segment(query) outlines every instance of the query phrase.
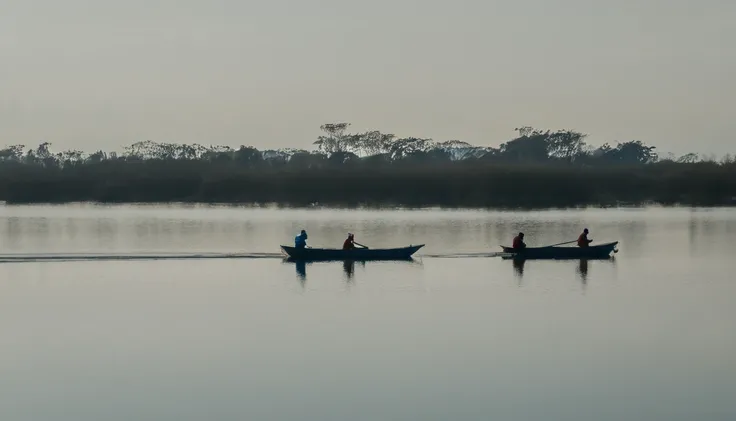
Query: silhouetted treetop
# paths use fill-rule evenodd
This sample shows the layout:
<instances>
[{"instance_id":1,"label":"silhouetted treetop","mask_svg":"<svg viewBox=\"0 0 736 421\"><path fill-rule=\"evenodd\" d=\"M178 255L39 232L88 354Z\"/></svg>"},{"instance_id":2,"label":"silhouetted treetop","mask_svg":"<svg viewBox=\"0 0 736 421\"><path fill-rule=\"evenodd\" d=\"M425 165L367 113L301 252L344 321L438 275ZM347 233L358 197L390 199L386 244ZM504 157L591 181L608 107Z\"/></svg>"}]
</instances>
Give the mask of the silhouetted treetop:
<instances>
[{"instance_id":1,"label":"silhouetted treetop","mask_svg":"<svg viewBox=\"0 0 736 421\"><path fill-rule=\"evenodd\" d=\"M348 131L350 124L340 123L324 124L312 150L286 148L261 150L244 144L236 148L219 145L160 143L149 140L133 143L120 154L98 150L88 154L75 150L53 152L50 142L42 142L33 149L16 143L0 150L0 201L18 203L85 201L108 202L193 202L276 203L288 205L380 205L490 207L534 207L631 204L652 202L666 204L682 203L703 205L736 204L736 164L730 154L720 161L691 154L661 159L654 148L638 140L608 143L595 147L586 143L587 135L574 130L543 130L527 127L516 128L517 136L495 147L476 146L460 140L437 141L419 137L401 137L376 130L352 133Z\"/></svg>"},{"instance_id":2,"label":"silhouetted treetop","mask_svg":"<svg viewBox=\"0 0 736 421\"><path fill-rule=\"evenodd\" d=\"M0 162L55 168L93 164L100 165L107 162L185 161L223 165L234 165L246 167L270 167L283 165L298 168L315 168L338 165L399 165L404 162L412 164L450 162L456 161L514 165L523 164L555 164L595 166L624 166L653 164L660 161L654 147L637 140L618 142L613 146L608 142L596 148L586 143L587 134L572 130L542 130L527 126L516 128L518 136L501 144L497 148L476 146L460 140L436 141L428 138L400 137L375 130L355 133L348 132L349 122L323 124L320 128L323 132L314 143L316 150L289 149L262 150L243 145L236 149L226 146L214 145L162 143L149 140L136 142L125 148L123 154L107 153L101 150L88 154L75 150L53 153L49 142L43 142L36 147L28 149L23 145L12 145L0 150ZM704 161L695 153L668 160L683 164L691 164Z\"/></svg>"}]
</instances>

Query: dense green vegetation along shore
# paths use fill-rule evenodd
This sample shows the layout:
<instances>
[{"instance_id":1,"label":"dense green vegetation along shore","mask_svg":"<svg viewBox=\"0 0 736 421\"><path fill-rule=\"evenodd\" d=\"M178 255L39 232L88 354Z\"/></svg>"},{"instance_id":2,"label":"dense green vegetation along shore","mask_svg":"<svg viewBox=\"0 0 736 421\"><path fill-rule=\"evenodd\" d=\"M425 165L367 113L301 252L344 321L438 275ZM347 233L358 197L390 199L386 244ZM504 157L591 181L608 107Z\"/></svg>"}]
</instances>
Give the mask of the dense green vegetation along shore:
<instances>
[{"instance_id":1,"label":"dense green vegetation along shore","mask_svg":"<svg viewBox=\"0 0 736 421\"><path fill-rule=\"evenodd\" d=\"M184 145L141 142L132 145L121 155L100 151L88 155L78 151L52 152L47 142L32 150L18 144L0 150L0 199L10 203L38 203L88 201L106 202L210 202L262 204L351 206L356 205L383 206L516 207L558 207L656 203L668 205L736 205L736 163L728 156L718 161L701 159L691 153L679 158L657 156L654 148L636 140L593 148L585 143L585 135L574 131L541 131L526 127L518 129L518 137L495 148L476 147L460 141L436 142L429 139L399 138L378 132L347 133L348 124L329 124L322 127L326 134L316 140L317 150L260 150L243 146L238 149L218 146Z\"/></svg>"}]
</instances>

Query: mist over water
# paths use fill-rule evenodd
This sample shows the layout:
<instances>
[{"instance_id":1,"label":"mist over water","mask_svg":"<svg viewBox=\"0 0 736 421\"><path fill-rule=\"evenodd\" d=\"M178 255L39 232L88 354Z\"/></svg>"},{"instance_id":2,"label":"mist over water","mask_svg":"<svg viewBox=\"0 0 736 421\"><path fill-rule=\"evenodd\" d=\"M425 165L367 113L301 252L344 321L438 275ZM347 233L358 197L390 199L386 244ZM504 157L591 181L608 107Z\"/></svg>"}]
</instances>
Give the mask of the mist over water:
<instances>
[{"instance_id":1,"label":"mist over water","mask_svg":"<svg viewBox=\"0 0 736 421\"><path fill-rule=\"evenodd\" d=\"M736 366L736 317L733 249L736 244L736 211L728 209L630 209L529 212L247 209L238 207L156 205L132 206L0 206L0 418L11 420L181 420L226 419L332 420L416 419L615 420L723 420L736 418ZM374 248L426 243L412 262L368 262L288 263L279 256L279 244L290 244L300 229L308 230L310 246L339 247L349 231L359 242ZM530 247L573 240L586 226L595 242L620 241L620 251L612 261L506 261L492 255L522 230Z\"/></svg>"}]
</instances>

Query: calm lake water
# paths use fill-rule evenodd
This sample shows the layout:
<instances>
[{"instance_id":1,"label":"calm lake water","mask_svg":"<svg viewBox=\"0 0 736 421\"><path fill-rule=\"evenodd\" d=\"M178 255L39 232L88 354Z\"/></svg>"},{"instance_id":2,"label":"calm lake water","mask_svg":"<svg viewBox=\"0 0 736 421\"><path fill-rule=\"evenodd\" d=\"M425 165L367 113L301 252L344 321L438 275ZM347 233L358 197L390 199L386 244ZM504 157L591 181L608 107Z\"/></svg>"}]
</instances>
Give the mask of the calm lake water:
<instances>
[{"instance_id":1,"label":"calm lake water","mask_svg":"<svg viewBox=\"0 0 736 421\"><path fill-rule=\"evenodd\" d=\"M547 212L270 210L222 207L72 205L68 206L0 206L0 274L0 420L323 420L735 420L736 408L736 209L675 209L552 211ZM278 258L279 244L289 244L302 227L308 230L311 246L340 246L347 232L355 233L357 242L374 247L427 243L413 262L356 264L316 263L301 267ZM595 241L620 240L620 251L613 261L528 262L522 266L494 257L460 257L464 254L496 252L522 229L530 246L573 240L585 226ZM250 253L257 258L225 259L34 262L33 257L72 255L188 255L204 253Z\"/></svg>"}]
</instances>

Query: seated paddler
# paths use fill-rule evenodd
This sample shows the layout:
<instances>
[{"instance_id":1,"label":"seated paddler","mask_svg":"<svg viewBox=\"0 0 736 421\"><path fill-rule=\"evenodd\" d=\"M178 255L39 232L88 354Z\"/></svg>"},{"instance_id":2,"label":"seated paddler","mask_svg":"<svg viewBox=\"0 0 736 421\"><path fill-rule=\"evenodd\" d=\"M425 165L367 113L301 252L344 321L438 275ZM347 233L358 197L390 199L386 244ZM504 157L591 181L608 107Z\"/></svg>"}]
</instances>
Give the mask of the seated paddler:
<instances>
[{"instance_id":1,"label":"seated paddler","mask_svg":"<svg viewBox=\"0 0 736 421\"><path fill-rule=\"evenodd\" d=\"M580 247L588 247L591 242L594 240L588 238L589 231L586 227L580 235L577 241L577 245Z\"/></svg>"},{"instance_id":2,"label":"seated paddler","mask_svg":"<svg viewBox=\"0 0 736 421\"><path fill-rule=\"evenodd\" d=\"M515 237L514 238L514 243L510 246L515 250L524 250L526 247L526 243L524 243L524 234L525 233L521 232Z\"/></svg>"},{"instance_id":3,"label":"seated paddler","mask_svg":"<svg viewBox=\"0 0 736 421\"><path fill-rule=\"evenodd\" d=\"M523 233L519 233L513 240L512 248L516 250L522 250L526 248L526 245L523 240L524 239L524 235Z\"/></svg>"},{"instance_id":4,"label":"seated paddler","mask_svg":"<svg viewBox=\"0 0 736 421\"><path fill-rule=\"evenodd\" d=\"M349 233L347 238L344 242L343 246L343 250L348 250L355 249L355 244L354 235L351 233Z\"/></svg>"},{"instance_id":5,"label":"seated paddler","mask_svg":"<svg viewBox=\"0 0 736 421\"><path fill-rule=\"evenodd\" d=\"M306 246L306 241L308 237L306 231L301 229L301 233L295 237L295 248L300 249L305 248Z\"/></svg>"}]
</instances>

